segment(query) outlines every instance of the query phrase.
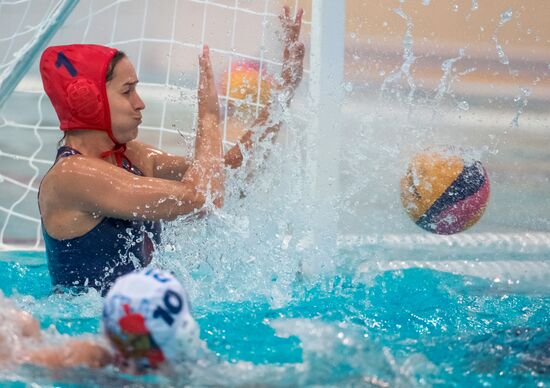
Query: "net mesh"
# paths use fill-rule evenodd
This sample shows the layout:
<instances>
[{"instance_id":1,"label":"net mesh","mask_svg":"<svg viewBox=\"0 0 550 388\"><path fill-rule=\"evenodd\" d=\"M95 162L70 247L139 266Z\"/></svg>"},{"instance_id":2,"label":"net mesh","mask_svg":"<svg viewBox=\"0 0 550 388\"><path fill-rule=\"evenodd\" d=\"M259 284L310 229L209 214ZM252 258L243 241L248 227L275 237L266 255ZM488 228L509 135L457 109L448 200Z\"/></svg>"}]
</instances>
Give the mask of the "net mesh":
<instances>
[{"instance_id":1,"label":"net mesh","mask_svg":"<svg viewBox=\"0 0 550 388\"><path fill-rule=\"evenodd\" d=\"M140 78L140 94L147 105L139 139L176 154L190 154L192 145L198 78L197 57L204 42L209 45L225 121L223 132L226 145L233 143L262 106L274 75L280 73L281 47L276 37L279 26L278 16L283 3L276 0L163 0L162 4L149 0L81 0L49 44L93 43L109 45L125 52L132 61ZM37 57L32 66L0 109L0 248L14 247L37 248L43 245L37 201L40 180L50 167L61 135L55 113L43 91L38 69ZM62 1L28 0L0 0L0 81L14 71L17 58L25 53L23 48L33 43L49 18ZM310 0L302 1L290 1L291 8L309 7ZM305 17L303 31L307 45L310 23Z\"/></svg>"}]
</instances>

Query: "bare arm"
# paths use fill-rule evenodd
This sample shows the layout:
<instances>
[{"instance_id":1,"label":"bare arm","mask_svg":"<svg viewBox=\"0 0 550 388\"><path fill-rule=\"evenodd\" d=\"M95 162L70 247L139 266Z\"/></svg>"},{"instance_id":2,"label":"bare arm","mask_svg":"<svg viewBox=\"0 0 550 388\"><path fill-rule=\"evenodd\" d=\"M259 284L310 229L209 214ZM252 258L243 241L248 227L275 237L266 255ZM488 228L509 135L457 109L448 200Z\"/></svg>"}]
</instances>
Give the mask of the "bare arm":
<instances>
[{"instance_id":1,"label":"bare arm","mask_svg":"<svg viewBox=\"0 0 550 388\"><path fill-rule=\"evenodd\" d=\"M295 90L301 81L303 73L303 61L305 53L304 45L299 40L303 10L299 9L294 20L290 16L290 8L286 5L280 18L283 30L283 42L284 46L282 71L281 75L282 83L277 87L278 91L285 99L284 103L289 105L293 97ZM233 168L241 167L243 160L241 149L248 150L252 148L254 143L252 130L248 130L230 150L225 154L224 161L226 166ZM280 121L276 121L270 122L270 106L269 104L261 111L257 120L253 123L252 127L265 127L259 137L259 141L263 140L269 135L278 133L281 125Z\"/></svg>"},{"instance_id":2,"label":"bare arm","mask_svg":"<svg viewBox=\"0 0 550 388\"><path fill-rule=\"evenodd\" d=\"M102 367L112 362L112 357L109 351L104 347L92 341L71 339L59 346L40 347L36 348L36 344L42 342L42 336L39 323L32 315L26 312L15 308L9 307L5 313L10 319L10 324L18 330L10 333L1 333L0 340L7 335L14 335L18 337L17 341L22 341L23 338L29 339L33 338L32 347L24 346L19 352L11 355L15 358L11 359L18 363L28 363L42 366L50 368L56 368L71 367L81 365L96 368ZM8 352L14 352L13 348ZM4 353L0 351L0 356Z\"/></svg>"},{"instance_id":3,"label":"bare arm","mask_svg":"<svg viewBox=\"0 0 550 388\"><path fill-rule=\"evenodd\" d=\"M65 209L78 211L100 217L104 216L123 219L171 220L180 215L190 213L203 207L206 201L205 188L212 172L211 167L197 163L190 167L181 182L155 178L138 176L97 158L78 156L73 156L57 163L52 171L42 184L42 190L51 193L46 197L41 195L41 206L47 219L49 211L56 213L58 205Z\"/></svg>"},{"instance_id":4,"label":"bare arm","mask_svg":"<svg viewBox=\"0 0 550 388\"><path fill-rule=\"evenodd\" d=\"M193 163L193 159L182 156L171 154L149 145L136 140L127 143L127 155L129 155L131 161L140 167L146 176L170 180L178 181L182 180L186 172Z\"/></svg>"},{"instance_id":5,"label":"bare arm","mask_svg":"<svg viewBox=\"0 0 550 388\"><path fill-rule=\"evenodd\" d=\"M37 341L41 339L41 334L39 322L30 314L16 308L9 302L0 295L0 308L2 311L0 314L0 366L5 362L10 363L19 359L21 355L17 349L21 346L14 346L14 342L21 344L27 339L33 339Z\"/></svg>"},{"instance_id":6,"label":"bare arm","mask_svg":"<svg viewBox=\"0 0 550 388\"><path fill-rule=\"evenodd\" d=\"M80 340L73 339L66 342L59 346L42 348L29 351L21 360L22 363L27 363L53 369L69 368L79 366L85 366L91 368L101 368L113 363L113 357L109 351L104 347L92 341Z\"/></svg>"}]
</instances>

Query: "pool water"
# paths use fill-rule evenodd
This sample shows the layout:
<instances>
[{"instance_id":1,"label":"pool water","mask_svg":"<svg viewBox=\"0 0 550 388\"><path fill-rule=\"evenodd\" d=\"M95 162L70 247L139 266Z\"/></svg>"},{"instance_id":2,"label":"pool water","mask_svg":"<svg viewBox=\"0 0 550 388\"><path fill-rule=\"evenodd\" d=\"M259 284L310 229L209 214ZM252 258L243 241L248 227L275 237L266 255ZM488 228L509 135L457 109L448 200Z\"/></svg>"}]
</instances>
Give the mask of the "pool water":
<instances>
[{"instance_id":1,"label":"pool water","mask_svg":"<svg viewBox=\"0 0 550 388\"><path fill-rule=\"evenodd\" d=\"M420 268L364 272L340 269L334 274L307 279L297 275L287 302L275 306L262 293L240 301L193 300L194 314L201 328L201 335L208 349L200 361L178 366L177 376L125 376L110 368L93 372L82 369L53 373L34 367L24 366L15 371L1 371L0 378L2 384L17 386L32 382L42 385L85 386L117 386L132 384L140 386L223 385L263 385L286 386L304 385L343 386L546 386L550 383L550 293L546 287L517 288L516 284ZM69 335L100 332L101 297L93 291L83 296L51 295L49 277L43 252L19 252L0 252L0 285L2 292L18 305L34 314L45 329L54 324L59 333Z\"/></svg>"}]
</instances>

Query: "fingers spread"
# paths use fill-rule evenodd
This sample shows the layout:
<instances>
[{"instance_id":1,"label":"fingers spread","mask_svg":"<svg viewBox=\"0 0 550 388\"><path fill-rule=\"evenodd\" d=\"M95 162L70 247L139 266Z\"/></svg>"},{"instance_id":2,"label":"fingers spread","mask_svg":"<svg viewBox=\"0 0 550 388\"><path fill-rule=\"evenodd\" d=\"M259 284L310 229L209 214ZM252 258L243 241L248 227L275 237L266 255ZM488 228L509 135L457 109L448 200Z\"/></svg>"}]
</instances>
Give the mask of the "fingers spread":
<instances>
[{"instance_id":1,"label":"fingers spread","mask_svg":"<svg viewBox=\"0 0 550 388\"><path fill-rule=\"evenodd\" d=\"M279 17L282 25L283 31L283 43L288 44L298 40L300 32L303 13L303 8L298 9L294 19L291 18L290 13L290 8L287 6L283 6L283 11Z\"/></svg>"}]
</instances>

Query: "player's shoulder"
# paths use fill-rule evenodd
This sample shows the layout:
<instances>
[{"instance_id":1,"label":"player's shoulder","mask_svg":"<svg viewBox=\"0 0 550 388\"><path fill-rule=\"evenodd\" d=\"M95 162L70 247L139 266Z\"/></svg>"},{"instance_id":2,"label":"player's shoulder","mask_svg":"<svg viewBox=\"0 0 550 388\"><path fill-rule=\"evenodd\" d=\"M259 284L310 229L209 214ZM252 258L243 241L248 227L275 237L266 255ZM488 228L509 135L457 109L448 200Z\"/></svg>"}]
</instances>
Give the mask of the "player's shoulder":
<instances>
[{"instance_id":1,"label":"player's shoulder","mask_svg":"<svg viewBox=\"0 0 550 388\"><path fill-rule=\"evenodd\" d=\"M48 180L59 181L69 179L73 179L80 175L85 175L89 174L90 169L94 169L94 170L106 168L110 165L101 159L87 156L81 154L77 154L69 157L62 158L56 162L44 177L44 181Z\"/></svg>"},{"instance_id":2,"label":"player's shoulder","mask_svg":"<svg viewBox=\"0 0 550 388\"><path fill-rule=\"evenodd\" d=\"M162 151L151 145L138 140L133 140L127 143L126 142L127 150L128 152L147 153L155 152L159 153L163 152Z\"/></svg>"},{"instance_id":3,"label":"player's shoulder","mask_svg":"<svg viewBox=\"0 0 550 388\"><path fill-rule=\"evenodd\" d=\"M109 169L112 166L101 159L86 156L78 154L63 158L57 161L43 178L40 185L40 197L52 200L56 198L61 199L66 197L66 195L72 195L93 184L101 177L106 177L110 175Z\"/></svg>"},{"instance_id":4,"label":"player's shoulder","mask_svg":"<svg viewBox=\"0 0 550 388\"><path fill-rule=\"evenodd\" d=\"M153 176L153 171L155 163L155 157L163 153L156 148L146 143L136 140L132 140L126 144L127 148L126 155L132 163L138 167L144 174L146 176Z\"/></svg>"}]
</instances>

